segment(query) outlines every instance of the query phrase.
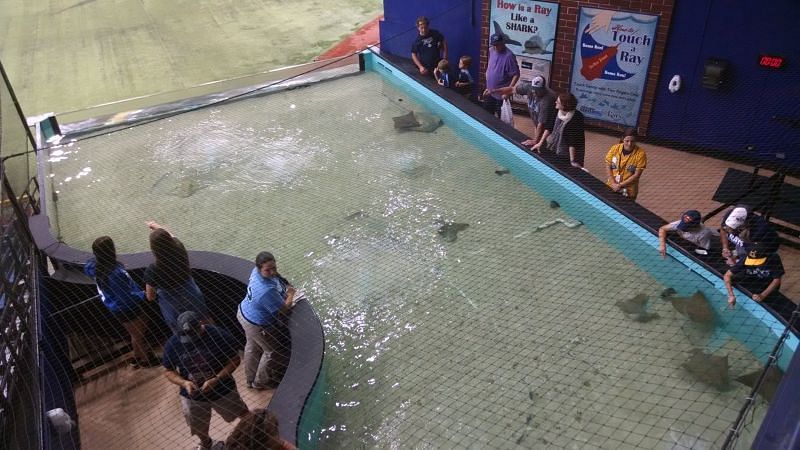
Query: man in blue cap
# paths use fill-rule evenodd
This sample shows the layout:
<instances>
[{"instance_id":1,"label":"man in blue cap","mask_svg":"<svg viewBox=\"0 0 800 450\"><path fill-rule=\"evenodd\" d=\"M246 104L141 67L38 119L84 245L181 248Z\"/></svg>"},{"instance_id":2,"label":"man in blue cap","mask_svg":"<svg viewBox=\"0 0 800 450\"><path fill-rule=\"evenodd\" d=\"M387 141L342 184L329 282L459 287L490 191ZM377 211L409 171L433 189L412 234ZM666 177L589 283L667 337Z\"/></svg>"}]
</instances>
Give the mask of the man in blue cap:
<instances>
[{"instance_id":1,"label":"man in blue cap","mask_svg":"<svg viewBox=\"0 0 800 450\"><path fill-rule=\"evenodd\" d=\"M488 62L486 72L486 88L481 96L484 108L494 115L498 115L504 98L512 95L516 84L520 75L519 67L514 54L505 46L505 37L501 34L492 34L488 43L490 44Z\"/></svg>"},{"instance_id":2,"label":"man in blue cap","mask_svg":"<svg viewBox=\"0 0 800 450\"><path fill-rule=\"evenodd\" d=\"M233 336L223 329L203 323L203 316L194 311L186 311L177 317L178 335L172 335L165 345L162 365L166 368L165 376L171 383L180 386L180 396L183 414L192 434L200 438L200 449L212 449L213 442L209 434L209 428L212 408L228 423L244 415L249 411L238 392L232 375L240 362L239 347Z\"/></svg>"},{"instance_id":3,"label":"man in blue cap","mask_svg":"<svg viewBox=\"0 0 800 450\"><path fill-rule=\"evenodd\" d=\"M659 228L659 250L662 257L666 257L666 240L668 233L673 232L677 233L681 238L692 243L700 250L705 251L697 253L705 255L710 248L713 236L715 236L715 231L703 225L701 214L696 210L688 210L682 214L680 220L668 223Z\"/></svg>"}]
</instances>

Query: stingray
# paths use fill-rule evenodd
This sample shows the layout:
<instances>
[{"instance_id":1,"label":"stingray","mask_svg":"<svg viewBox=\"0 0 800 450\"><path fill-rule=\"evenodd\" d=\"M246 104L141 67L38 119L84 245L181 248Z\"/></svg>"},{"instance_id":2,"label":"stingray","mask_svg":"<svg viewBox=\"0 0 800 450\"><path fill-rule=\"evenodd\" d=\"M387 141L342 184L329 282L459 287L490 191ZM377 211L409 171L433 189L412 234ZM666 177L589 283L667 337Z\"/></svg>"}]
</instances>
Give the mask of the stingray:
<instances>
[{"instance_id":1,"label":"stingray","mask_svg":"<svg viewBox=\"0 0 800 450\"><path fill-rule=\"evenodd\" d=\"M410 178L415 179L427 177L430 177L432 173L432 168L426 165L418 165L414 164L401 170L403 174L404 174Z\"/></svg>"},{"instance_id":2,"label":"stingray","mask_svg":"<svg viewBox=\"0 0 800 450\"><path fill-rule=\"evenodd\" d=\"M454 242L457 240L457 236L458 232L462 231L469 227L469 224L465 223L445 222L441 222L437 233L447 242Z\"/></svg>"},{"instance_id":3,"label":"stingray","mask_svg":"<svg viewBox=\"0 0 800 450\"><path fill-rule=\"evenodd\" d=\"M545 43L541 36L537 35L532 35L523 45L524 48L523 53L536 54L553 53L548 51L546 50L555 39L551 39Z\"/></svg>"},{"instance_id":4,"label":"stingray","mask_svg":"<svg viewBox=\"0 0 800 450\"><path fill-rule=\"evenodd\" d=\"M369 213L365 211L361 210L360 210L346 216L344 220L357 220L369 217Z\"/></svg>"},{"instance_id":5,"label":"stingray","mask_svg":"<svg viewBox=\"0 0 800 450\"><path fill-rule=\"evenodd\" d=\"M649 313L646 308L646 305L648 301L648 297L644 294L639 294L630 299L622 301L617 301L615 304L632 320L639 322L648 322L659 317L658 313Z\"/></svg>"},{"instance_id":6,"label":"stingray","mask_svg":"<svg viewBox=\"0 0 800 450\"><path fill-rule=\"evenodd\" d=\"M759 390L757 393L763 396L768 402L772 402L773 399L783 376L783 372L778 367L770 366L766 374ZM749 387L754 387L764 369L760 369L753 372L738 377L734 380Z\"/></svg>"},{"instance_id":7,"label":"stingray","mask_svg":"<svg viewBox=\"0 0 800 450\"><path fill-rule=\"evenodd\" d=\"M161 176L151 187L151 192L160 194L176 196L182 198L187 198L193 195L198 191L208 187L208 183L197 176L191 176L181 173L172 172L170 171Z\"/></svg>"},{"instance_id":8,"label":"stingray","mask_svg":"<svg viewBox=\"0 0 800 450\"><path fill-rule=\"evenodd\" d=\"M503 42L507 45L513 45L522 46L521 42L511 39L507 34L503 32L502 28L497 21L493 21L494 29L494 33L503 36Z\"/></svg>"},{"instance_id":9,"label":"stingray","mask_svg":"<svg viewBox=\"0 0 800 450\"><path fill-rule=\"evenodd\" d=\"M682 364L682 367L695 377L699 381L714 387L722 392L729 387L729 373L728 356L721 357L706 353L702 350L696 348L692 350L692 354L688 360Z\"/></svg>"},{"instance_id":10,"label":"stingray","mask_svg":"<svg viewBox=\"0 0 800 450\"><path fill-rule=\"evenodd\" d=\"M509 174L511 170L507 169L500 169L493 172L499 176L501 176L505 174Z\"/></svg>"},{"instance_id":11,"label":"stingray","mask_svg":"<svg viewBox=\"0 0 800 450\"><path fill-rule=\"evenodd\" d=\"M394 125L395 129L406 129L414 127L418 127L420 124L416 119L413 111L411 111L406 114L401 116L393 117Z\"/></svg>"},{"instance_id":12,"label":"stingray","mask_svg":"<svg viewBox=\"0 0 800 450\"><path fill-rule=\"evenodd\" d=\"M560 207L560 205L557 201L553 200L551 200L549 204L550 208L555 209Z\"/></svg>"},{"instance_id":13,"label":"stingray","mask_svg":"<svg viewBox=\"0 0 800 450\"><path fill-rule=\"evenodd\" d=\"M414 113L416 119L419 124L418 126L406 128L411 131L426 132L433 132L443 124L441 118L431 114L422 112Z\"/></svg>"},{"instance_id":14,"label":"stingray","mask_svg":"<svg viewBox=\"0 0 800 450\"><path fill-rule=\"evenodd\" d=\"M662 292L661 296L664 300L669 301L676 310L687 317L693 322L701 324L713 324L715 320L715 315L708 300L702 292L698 291L689 297L678 297L674 289L669 288Z\"/></svg>"}]
</instances>

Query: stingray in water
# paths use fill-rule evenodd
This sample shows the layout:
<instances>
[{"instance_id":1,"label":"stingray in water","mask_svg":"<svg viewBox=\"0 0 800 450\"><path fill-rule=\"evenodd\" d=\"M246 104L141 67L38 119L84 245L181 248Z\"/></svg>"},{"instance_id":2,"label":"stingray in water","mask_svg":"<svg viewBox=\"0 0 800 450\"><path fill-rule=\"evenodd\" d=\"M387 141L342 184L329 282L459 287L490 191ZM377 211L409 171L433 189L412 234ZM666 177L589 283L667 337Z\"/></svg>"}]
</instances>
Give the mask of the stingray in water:
<instances>
[{"instance_id":1,"label":"stingray in water","mask_svg":"<svg viewBox=\"0 0 800 450\"><path fill-rule=\"evenodd\" d=\"M773 399L783 376L783 372L776 366L770 366L766 374L759 390L757 393L763 396L768 402L772 402ZM753 388L764 370L760 369L758 370L738 377L734 380L749 387Z\"/></svg>"},{"instance_id":2,"label":"stingray in water","mask_svg":"<svg viewBox=\"0 0 800 450\"><path fill-rule=\"evenodd\" d=\"M438 230L438 234L443 237L446 242L454 242L457 240L457 236L458 232L462 231L469 227L469 224L465 223L457 223L447 221L449 222L439 222L440 225Z\"/></svg>"},{"instance_id":3,"label":"stingray in water","mask_svg":"<svg viewBox=\"0 0 800 450\"><path fill-rule=\"evenodd\" d=\"M344 220L357 220L367 218L369 217L369 213L365 211L361 210L359 210L355 212L346 216Z\"/></svg>"},{"instance_id":4,"label":"stingray in water","mask_svg":"<svg viewBox=\"0 0 800 450\"><path fill-rule=\"evenodd\" d=\"M495 174L501 176L505 174L509 174L510 172L510 170L508 169L498 169L500 170L495 170Z\"/></svg>"},{"instance_id":5,"label":"stingray in water","mask_svg":"<svg viewBox=\"0 0 800 450\"><path fill-rule=\"evenodd\" d=\"M658 313L651 313L647 311L646 306L649 298L644 294L639 294L630 299L622 301L617 301L615 304L632 320L638 322L648 322L659 317Z\"/></svg>"},{"instance_id":6,"label":"stingray in water","mask_svg":"<svg viewBox=\"0 0 800 450\"><path fill-rule=\"evenodd\" d=\"M187 198L193 195L198 191L208 187L208 183L198 176L196 172L193 177L184 173L169 171L160 177L151 187L151 192L166 195L176 196L182 198Z\"/></svg>"},{"instance_id":7,"label":"stingray in water","mask_svg":"<svg viewBox=\"0 0 800 450\"><path fill-rule=\"evenodd\" d=\"M729 375L728 355L722 357L707 353L700 349L696 348L692 350L692 354L688 360L681 366L694 376L697 380L714 387L721 391L728 389L730 380Z\"/></svg>"},{"instance_id":8,"label":"stingray in water","mask_svg":"<svg viewBox=\"0 0 800 450\"><path fill-rule=\"evenodd\" d=\"M679 297L674 289L669 288L662 292L661 296L664 300L669 301L676 310L687 317L693 322L700 324L713 324L715 320L715 316L708 300L702 292L698 291L689 297Z\"/></svg>"}]
</instances>

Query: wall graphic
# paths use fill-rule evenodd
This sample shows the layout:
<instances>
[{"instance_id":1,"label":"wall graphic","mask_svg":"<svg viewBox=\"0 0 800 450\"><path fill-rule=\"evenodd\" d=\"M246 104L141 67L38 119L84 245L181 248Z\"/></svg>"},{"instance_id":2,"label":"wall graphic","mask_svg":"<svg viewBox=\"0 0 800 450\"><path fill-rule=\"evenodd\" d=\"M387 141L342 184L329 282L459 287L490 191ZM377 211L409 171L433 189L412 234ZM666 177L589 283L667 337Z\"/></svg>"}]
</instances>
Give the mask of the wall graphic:
<instances>
[{"instance_id":1,"label":"wall graphic","mask_svg":"<svg viewBox=\"0 0 800 450\"><path fill-rule=\"evenodd\" d=\"M537 75L542 75L549 81L554 48L559 7L557 3L540 1L522 0L492 0L490 15L490 34L502 34L505 38L506 46L517 56L517 60L520 67L520 81L530 80ZM524 97L515 96L515 100L523 101Z\"/></svg>"},{"instance_id":2,"label":"wall graphic","mask_svg":"<svg viewBox=\"0 0 800 450\"><path fill-rule=\"evenodd\" d=\"M572 69L571 91L578 99L578 108L587 117L631 127L636 127L640 109L658 22L658 16L582 7L579 14L578 31Z\"/></svg>"}]
</instances>

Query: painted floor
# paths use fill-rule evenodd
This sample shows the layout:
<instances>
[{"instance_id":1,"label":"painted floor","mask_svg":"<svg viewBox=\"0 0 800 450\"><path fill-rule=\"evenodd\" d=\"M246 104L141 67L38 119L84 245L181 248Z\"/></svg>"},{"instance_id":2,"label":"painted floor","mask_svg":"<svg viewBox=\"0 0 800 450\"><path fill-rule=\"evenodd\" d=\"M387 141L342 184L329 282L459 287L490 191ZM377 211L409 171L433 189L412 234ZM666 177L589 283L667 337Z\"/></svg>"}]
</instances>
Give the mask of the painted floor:
<instances>
[{"instance_id":1,"label":"painted floor","mask_svg":"<svg viewBox=\"0 0 800 450\"><path fill-rule=\"evenodd\" d=\"M63 113L130 98L183 89L209 82L243 76L310 61L382 14L382 0L301 0L289 2L270 0L233 1L229 0L160 1L156 0L56 0L45 2L17 1L3 1L0 10L0 56L26 116L49 112Z\"/></svg>"}]
</instances>

